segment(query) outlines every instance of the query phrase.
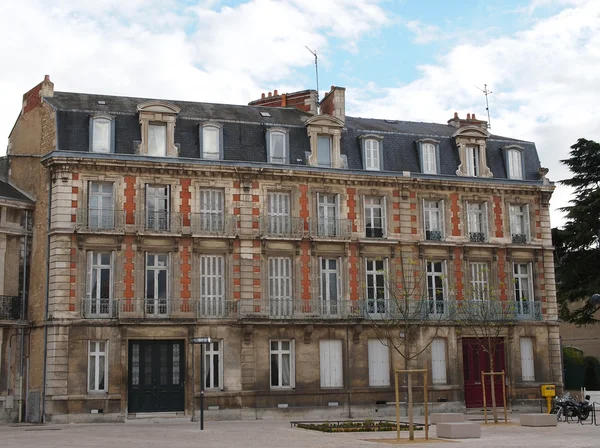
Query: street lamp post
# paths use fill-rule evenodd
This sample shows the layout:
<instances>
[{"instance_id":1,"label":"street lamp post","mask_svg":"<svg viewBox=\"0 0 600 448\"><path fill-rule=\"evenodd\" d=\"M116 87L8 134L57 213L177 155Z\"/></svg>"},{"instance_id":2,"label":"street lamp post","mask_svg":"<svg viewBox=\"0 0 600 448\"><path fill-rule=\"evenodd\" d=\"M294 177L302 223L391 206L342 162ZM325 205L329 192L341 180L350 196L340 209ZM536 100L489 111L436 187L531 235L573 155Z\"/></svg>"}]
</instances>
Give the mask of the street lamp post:
<instances>
[{"instance_id":1,"label":"street lamp post","mask_svg":"<svg viewBox=\"0 0 600 448\"><path fill-rule=\"evenodd\" d=\"M211 337L198 337L196 338L192 338L190 341L191 344L199 344L201 349L200 358L200 379L201 383L200 398L200 430L204 430L204 390L205 386L204 367L204 346L211 343Z\"/></svg>"}]
</instances>

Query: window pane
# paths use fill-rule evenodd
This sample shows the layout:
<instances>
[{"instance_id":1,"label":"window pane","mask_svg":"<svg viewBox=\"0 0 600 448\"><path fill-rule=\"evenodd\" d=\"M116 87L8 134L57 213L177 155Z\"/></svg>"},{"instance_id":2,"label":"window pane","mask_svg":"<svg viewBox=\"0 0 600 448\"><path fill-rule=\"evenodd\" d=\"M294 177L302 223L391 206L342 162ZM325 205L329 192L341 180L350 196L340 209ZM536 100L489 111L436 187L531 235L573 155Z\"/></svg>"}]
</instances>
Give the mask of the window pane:
<instances>
[{"instance_id":1,"label":"window pane","mask_svg":"<svg viewBox=\"0 0 600 448\"><path fill-rule=\"evenodd\" d=\"M284 148L285 140L285 135L278 132L274 132L270 134L271 138L270 143L270 149L271 153L270 155L271 159L271 163L286 163L285 154L285 146Z\"/></svg>"},{"instance_id":2,"label":"window pane","mask_svg":"<svg viewBox=\"0 0 600 448\"><path fill-rule=\"evenodd\" d=\"M318 137L317 160L319 166L331 167L331 137Z\"/></svg>"},{"instance_id":3,"label":"window pane","mask_svg":"<svg viewBox=\"0 0 600 448\"><path fill-rule=\"evenodd\" d=\"M89 359L89 383L88 387L90 391L95 391L96 389L96 357L94 356L90 356ZM92 351L93 349L93 344L90 344L90 347Z\"/></svg>"},{"instance_id":4,"label":"window pane","mask_svg":"<svg viewBox=\"0 0 600 448\"><path fill-rule=\"evenodd\" d=\"M278 355L276 354L271 354L271 385L274 386L279 386L279 372L278 359Z\"/></svg>"},{"instance_id":5,"label":"window pane","mask_svg":"<svg viewBox=\"0 0 600 448\"><path fill-rule=\"evenodd\" d=\"M166 156L166 125L152 125L151 123L148 127L148 155L157 157Z\"/></svg>"},{"instance_id":6,"label":"window pane","mask_svg":"<svg viewBox=\"0 0 600 448\"><path fill-rule=\"evenodd\" d=\"M203 158L212 159L219 160L219 129L212 127L204 127L203 130Z\"/></svg>"},{"instance_id":7,"label":"window pane","mask_svg":"<svg viewBox=\"0 0 600 448\"><path fill-rule=\"evenodd\" d=\"M107 119L98 118L93 120L92 151L95 152L101 152L106 153L110 152L111 125L111 121Z\"/></svg>"},{"instance_id":8,"label":"window pane","mask_svg":"<svg viewBox=\"0 0 600 448\"><path fill-rule=\"evenodd\" d=\"M98 390L100 391L105 390L105 359L106 359L104 355L100 356L99 355L98 362L99 365L98 370Z\"/></svg>"}]
</instances>

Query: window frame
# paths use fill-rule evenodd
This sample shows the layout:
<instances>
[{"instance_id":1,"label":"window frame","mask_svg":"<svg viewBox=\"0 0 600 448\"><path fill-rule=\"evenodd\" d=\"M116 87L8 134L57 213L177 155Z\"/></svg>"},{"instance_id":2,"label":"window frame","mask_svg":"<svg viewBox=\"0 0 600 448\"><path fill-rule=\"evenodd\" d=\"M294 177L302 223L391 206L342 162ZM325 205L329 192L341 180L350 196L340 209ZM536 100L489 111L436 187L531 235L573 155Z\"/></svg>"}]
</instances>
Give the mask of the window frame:
<instances>
[{"instance_id":1,"label":"window frame","mask_svg":"<svg viewBox=\"0 0 600 448\"><path fill-rule=\"evenodd\" d=\"M447 342L445 338L434 338L431 343L432 385L444 385L448 384L447 365ZM436 365L440 367L436 371ZM437 372L440 375L436 375Z\"/></svg>"},{"instance_id":2,"label":"window frame","mask_svg":"<svg viewBox=\"0 0 600 448\"><path fill-rule=\"evenodd\" d=\"M223 382L224 378L224 366L223 353L224 339L212 339L210 344L204 347L204 371L202 376L204 383L205 389L210 390L224 390L224 386ZM217 356L218 362L218 372L215 373L214 369L208 369L214 365L213 358ZM218 385L214 386L215 375L218 380ZM214 344L218 344L217 350L214 350ZM207 379L207 370L210 376Z\"/></svg>"},{"instance_id":3,"label":"window frame","mask_svg":"<svg viewBox=\"0 0 600 448\"><path fill-rule=\"evenodd\" d=\"M89 117L89 145L88 149L90 153L94 153L107 154L115 152L115 117L110 115L104 114L94 114ZM109 130L109 134L108 151L98 151L94 150L94 137L95 131L94 127L96 120L104 120L110 122Z\"/></svg>"},{"instance_id":4,"label":"window frame","mask_svg":"<svg viewBox=\"0 0 600 448\"><path fill-rule=\"evenodd\" d=\"M367 347L368 355L369 387L390 387L390 368L391 364L390 347L378 339L368 339ZM388 365L386 370L384 366L381 374L381 378L379 378L375 375L376 367L380 364L383 366ZM376 352L378 355L385 354L381 359L375 357Z\"/></svg>"},{"instance_id":5,"label":"window frame","mask_svg":"<svg viewBox=\"0 0 600 448\"><path fill-rule=\"evenodd\" d=\"M320 389L338 389L344 387L343 362L343 343L341 339L321 339L319 342L319 355Z\"/></svg>"},{"instance_id":6,"label":"window frame","mask_svg":"<svg viewBox=\"0 0 600 448\"><path fill-rule=\"evenodd\" d=\"M294 311L294 287L293 258L289 256L268 256L267 261L268 293L270 316L291 316ZM277 285L277 291L274 291L274 285ZM275 266L277 268L275 273L274 270ZM282 289L287 290L282 292Z\"/></svg>"},{"instance_id":7,"label":"window frame","mask_svg":"<svg viewBox=\"0 0 600 448\"><path fill-rule=\"evenodd\" d=\"M169 148L167 123L154 121L149 121L147 128L147 156L151 157L164 158L168 156L168 146ZM164 131L164 153L158 154L151 154L150 133L150 129L154 127L157 128L162 128Z\"/></svg>"},{"instance_id":8,"label":"window frame","mask_svg":"<svg viewBox=\"0 0 600 448\"><path fill-rule=\"evenodd\" d=\"M438 241L438 239L432 238L427 238L427 232L431 232L440 231L440 237L439 241L443 241L445 238L445 226L444 199L422 199L423 223L423 227L425 239L427 241ZM432 210L437 210L439 218L439 230L429 229L427 227L427 223L431 221L431 216L429 216L429 220L427 215L432 213ZM439 205L435 208L429 206L428 203L436 203Z\"/></svg>"},{"instance_id":9,"label":"window frame","mask_svg":"<svg viewBox=\"0 0 600 448\"><path fill-rule=\"evenodd\" d=\"M383 318L386 314L389 308L390 304L389 289L386 283L385 274L389 272L389 265L388 258L371 258L365 257L364 260L365 286L365 290L364 290L368 316ZM383 279L383 310L379 311L378 305L382 300L377 295L378 288L377 285L377 280L380 275ZM369 277L372 277L373 283L374 296L370 298L369 291ZM377 262L381 262L382 266L382 270L377 270ZM370 302L372 302L374 307L371 308ZM371 264L371 268L370 270L369 264ZM373 309L373 313L369 311Z\"/></svg>"},{"instance_id":10,"label":"window frame","mask_svg":"<svg viewBox=\"0 0 600 448\"><path fill-rule=\"evenodd\" d=\"M86 278L85 282L86 290L86 299L87 303L85 304L86 312L89 310L90 315L104 316L108 317L112 316L112 304L114 296L114 281L115 251L99 251L89 250L86 254ZM100 276L104 269L108 269L109 277L109 292L108 297L101 297L101 286L99 281L97 281L96 288L96 293L99 293L98 297L94 296L93 285L92 279L94 271L99 272ZM108 301L108 312L102 313L102 301ZM102 255L109 255L109 264L102 264ZM98 310L96 313L91 313L93 301Z\"/></svg>"},{"instance_id":11,"label":"window frame","mask_svg":"<svg viewBox=\"0 0 600 448\"><path fill-rule=\"evenodd\" d=\"M266 132L267 163L281 165L290 165L289 142L289 135L288 131L282 128L269 128ZM273 145L272 143L272 139L274 135L283 135L283 161L279 162L273 160L272 149Z\"/></svg>"},{"instance_id":12,"label":"window frame","mask_svg":"<svg viewBox=\"0 0 600 448\"><path fill-rule=\"evenodd\" d=\"M109 340L88 340L87 385L86 387L88 394L104 394L108 393L109 369L108 355L109 351ZM99 377L98 373L100 373L99 363L100 357L104 357L104 387L99 390ZM94 388L90 388L91 372L92 363L90 359L95 358L94 369ZM99 350L100 343L104 343L104 350L103 352ZM95 349L92 353L92 343L95 347Z\"/></svg>"},{"instance_id":13,"label":"window frame","mask_svg":"<svg viewBox=\"0 0 600 448\"><path fill-rule=\"evenodd\" d=\"M163 231L171 229L172 207L172 199L171 197L172 189L170 184L156 184L149 183L145 184L144 221L144 230L154 230ZM151 211L155 215L152 219L154 224L150 226L150 212L148 204L153 201L154 210ZM164 210L162 210L157 207L158 201L166 199L166 206ZM159 219L161 213L164 213L165 218L164 225L162 227ZM164 188L167 190L164 194L158 194L157 190Z\"/></svg>"},{"instance_id":14,"label":"window frame","mask_svg":"<svg viewBox=\"0 0 600 448\"><path fill-rule=\"evenodd\" d=\"M365 234L365 238L387 238L388 234L387 229L387 196L371 196L363 195L363 227ZM367 229L367 225L370 221L371 225L375 219L372 212L367 212L368 209L374 209L379 207L381 214L381 229L382 233L381 237L378 236L368 235ZM371 204L367 204L367 200L380 199L380 205ZM371 226L372 234L374 229L377 229L377 227Z\"/></svg>"},{"instance_id":15,"label":"window frame","mask_svg":"<svg viewBox=\"0 0 600 448\"><path fill-rule=\"evenodd\" d=\"M504 152L506 168L506 174L508 179L515 180L524 180L525 178L524 148L520 146L515 145L511 145L504 148ZM518 169L518 173L514 173L513 167L515 167L513 158L510 156L513 154L519 154L519 159L517 165Z\"/></svg>"},{"instance_id":16,"label":"window frame","mask_svg":"<svg viewBox=\"0 0 600 448\"><path fill-rule=\"evenodd\" d=\"M447 260L439 260L431 259L425 261L426 284L425 285L426 291L425 291L427 299L430 303L428 308L429 314L436 315L445 315L447 303L449 299L449 290L447 270ZM441 299L438 298L438 292L439 288L436 285L436 278L440 279L442 284ZM436 272L434 264L440 263L441 272ZM430 285L430 278L431 280L431 288ZM441 307L439 303L441 300Z\"/></svg>"},{"instance_id":17,"label":"window frame","mask_svg":"<svg viewBox=\"0 0 600 448\"><path fill-rule=\"evenodd\" d=\"M466 208L467 234L467 239L472 242L485 242L489 241L490 232L489 231L488 204L487 202L481 202L477 201L475 202L465 201ZM482 206L478 212L481 216L480 225L482 232L472 230L472 221L474 221L471 217L472 212L471 207L477 205ZM481 241L473 239L472 235L477 233L483 233L483 238Z\"/></svg>"},{"instance_id":18,"label":"window frame","mask_svg":"<svg viewBox=\"0 0 600 448\"><path fill-rule=\"evenodd\" d=\"M321 307L321 311L324 317L329 316L337 316L340 314L344 293L343 295L342 270L342 257L318 257L318 267L319 303ZM331 290L331 284L329 275L335 273L336 277L336 295L335 300L332 300L329 293ZM337 261L335 271L327 266L323 269L323 263L324 261L328 262L333 260ZM326 291L323 291L324 274L325 276L325 282L327 286Z\"/></svg>"},{"instance_id":19,"label":"window frame","mask_svg":"<svg viewBox=\"0 0 600 448\"><path fill-rule=\"evenodd\" d=\"M271 389L295 389L295 339L269 339L269 383ZM282 385L283 379L282 370L281 368L283 355L289 354L290 358L290 370L289 375L290 385ZM278 384L273 386L272 358L273 354L277 355L278 369ZM285 351L282 347L282 342L289 342L289 349ZM272 345L273 341L277 343L277 349L273 350Z\"/></svg>"},{"instance_id":20,"label":"window frame","mask_svg":"<svg viewBox=\"0 0 600 448\"><path fill-rule=\"evenodd\" d=\"M426 174L436 175L441 174L440 166L440 160L439 141L431 139L425 139L421 140L417 140L421 173ZM430 144L433 149L434 153L435 169L435 173L428 170L425 164L425 147Z\"/></svg>"},{"instance_id":21,"label":"window frame","mask_svg":"<svg viewBox=\"0 0 600 448\"><path fill-rule=\"evenodd\" d=\"M219 123L208 121L210 122L200 123L199 126L199 153L200 159L205 160L224 160L223 139L223 125ZM218 142L217 143L217 157L205 157L204 144L204 131L210 128L216 129L217 133Z\"/></svg>"},{"instance_id":22,"label":"window frame","mask_svg":"<svg viewBox=\"0 0 600 448\"><path fill-rule=\"evenodd\" d=\"M115 188L115 183L108 181L90 180L87 185L87 227L99 230L114 230L116 226ZM92 208L91 205L93 198L102 198L97 202L109 202L110 208L101 207ZM98 217L96 225L92 226L91 222L93 221L91 217L94 210L96 212ZM110 213L110 226L104 226L105 216L106 213ZM106 185L110 185L110 194L100 190ZM94 186L98 186L99 191L94 192Z\"/></svg>"},{"instance_id":23,"label":"window frame","mask_svg":"<svg viewBox=\"0 0 600 448\"><path fill-rule=\"evenodd\" d=\"M224 231L225 227L225 218L226 214L225 205L225 193L224 189L209 187L205 188L203 187L198 190L198 204L200 227L201 231L218 232ZM215 198L218 198L218 203L219 207L212 207L215 202Z\"/></svg>"},{"instance_id":24,"label":"window frame","mask_svg":"<svg viewBox=\"0 0 600 448\"><path fill-rule=\"evenodd\" d=\"M535 382L535 362L534 337L520 337L519 344L520 351L521 369L521 377L523 382ZM525 341L528 341L529 346L526 348L530 351L530 357L523 356L529 353L524 353L526 350L524 350ZM531 374L526 376L526 370L528 374L531 369Z\"/></svg>"},{"instance_id":25,"label":"window frame","mask_svg":"<svg viewBox=\"0 0 600 448\"><path fill-rule=\"evenodd\" d=\"M525 243L529 243L531 240L531 234L530 211L529 204L509 204L508 211L509 209L509 226L511 241L513 243L515 243L515 235L525 235ZM524 233L516 233L515 230L516 221L519 215L523 216L522 217L522 224ZM514 210L517 208L521 208L523 209L516 212Z\"/></svg>"},{"instance_id":26,"label":"window frame","mask_svg":"<svg viewBox=\"0 0 600 448\"><path fill-rule=\"evenodd\" d=\"M144 309L147 314L156 315L168 315L169 311L171 295L171 280L170 276L172 272L172 262L170 252L152 252L146 251L144 255ZM158 271L166 270L165 279L166 277L165 294L165 298L163 299L157 296L156 292L159 290L158 285L159 280L158 275ZM158 260L158 256L166 256L166 265L164 268L159 266L149 266L148 261L148 257L151 256L155 257L155 265ZM155 295L155 297L148 297L148 276L149 270L153 272ZM165 312L161 312L161 306L164 306ZM151 309L149 306L150 299L152 302ZM148 310L150 309L154 310L151 314Z\"/></svg>"},{"instance_id":27,"label":"window frame","mask_svg":"<svg viewBox=\"0 0 600 448\"><path fill-rule=\"evenodd\" d=\"M478 145L467 145L465 149L465 155L466 175L472 177L481 177L481 152L482 148Z\"/></svg>"},{"instance_id":28,"label":"window frame","mask_svg":"<svg viewBox=\"0 0 600 448\"><path fill-rule=\"evenodd\" d=\"M333 136L328 134L318 134L317 137L317 167L324 168L332 168L334 163L333 160ZM325 139L329 141L329 164L327 165L322 164L319 162L320 148L319 141L320 143L321 139Z\"/></svg>"},{"instance_id":29,"label":"window frame","mask_svg":"<svg viewBox=\"0 0 600 448\"><path fill-rule=\"evenodd\" d=\"M473 297L470 299L473 301L488 301L490 298L490 264L485 261L473 261L469 263L469 271L470 277L469 281L471 285L472 293Z\"/></svg>"},{"instance_id":30,"label":"window frame","mask_svg":"<svg viewBox=\"0 0 600 448\"><path fill-rule=\"evenodd\" d=\"M198 295L199 303L198 305L203 317L220 317L226 315L226 300L227 296L226 289L226 260L224 254L217 254L201 253L198 259L199 267L198 283L199 287ZM207 292L212 289L211 293Z\"/></svg>"},{"instance_id":31,"label":"window frame","mask_svg":"<svg viewBox=\"0 0 600 448\"><path fill-rule=\"evenodd\" d=\"M363 162L363 168L367 171L384 171L383 154L383 137L381 136L369 134L370 135L362 135L358 138L361 140L361 146ZM370 159L372 161L374 157L369 157L369 152L372 152L375 151L377 155L377 166L371 165L369 163ZM376 149L370 148L368 148L370 142L373 146L376 142Z\"/></svg>"}]
</instances>

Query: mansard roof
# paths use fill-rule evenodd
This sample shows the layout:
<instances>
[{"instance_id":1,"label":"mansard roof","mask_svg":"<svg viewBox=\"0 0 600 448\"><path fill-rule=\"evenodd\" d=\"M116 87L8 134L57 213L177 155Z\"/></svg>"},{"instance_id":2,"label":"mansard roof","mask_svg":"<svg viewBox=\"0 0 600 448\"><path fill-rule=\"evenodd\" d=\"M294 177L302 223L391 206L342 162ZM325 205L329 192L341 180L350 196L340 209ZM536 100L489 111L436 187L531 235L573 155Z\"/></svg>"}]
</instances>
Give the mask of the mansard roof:
<instances>
[{"instance_id":1,"label":"mansard roof","mask_svg":"<svg viewBox=\"0 0 600 448\"><path fill-rule=\"evenodd\" d=\"M306 165L310 146L305 123L315 116L292 107L275 107L234 105L167 100L163 101L150 99L103 95L55 92L53 98L44 98L57 110L58 151L89 152L89 116L97 114L108 114L115 117L115 153L134 155L141 140L138 106L151 101L155 104L167 104L180 109L176 116L175 143L179 148L179 156L185 158L200 158L200 141L199 125L207 121L223 123L223 164L229 161L267 164L266 131L273 126L289 128L290 165ZM448 124L443 124L362 118L346 116L342 131L341 154L346 157L349 170L360 170L364 168L360 136L370 134L382 137L383 159L383 171L400 173L408 171L417 175L421 172L417 141L426 138L438 141L440 157L440 176L456 177L456 171L460 163L454 136L458 129ZM541 166L535 146L532 142L491 135L487 139L487 163L496 179L508 179L504 150L507 146L516 145L522 148L524 164L524 180L541 182L538 172Z\"/></svg>"}]
</instances>

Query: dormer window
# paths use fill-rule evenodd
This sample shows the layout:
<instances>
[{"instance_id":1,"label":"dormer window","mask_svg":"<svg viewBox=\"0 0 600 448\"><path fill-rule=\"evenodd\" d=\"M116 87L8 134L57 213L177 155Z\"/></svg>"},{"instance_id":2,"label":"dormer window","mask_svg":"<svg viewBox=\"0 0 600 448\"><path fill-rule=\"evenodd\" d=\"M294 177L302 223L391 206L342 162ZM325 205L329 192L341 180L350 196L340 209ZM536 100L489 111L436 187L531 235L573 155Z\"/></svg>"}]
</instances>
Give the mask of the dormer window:
<instances>
[{"instance_id":1,"label":"dormer window","mask_svg":"<svg viewBox=\"0 0 600 448\"><path fill-rule=\"evenodd\" d=\"M217 123L206 123L200 127L201 155L201 159L218 160L222 159L223 148L222 139L222 126Z\"/></svg>"},{"instance_id":2,"label":"dormer window","mask_svg":"<svg viewBox=\"0 0 600 448\"><path fill-rule=\"evenodd\" d=\"M166 145L167 128L165 124L157 123L150 123L148 126L148 155L156 157L165 157L166 153L167 143Z\"/></svg>"},{"instance_id":3,"label":"dormer window","mask_svg":"<svg viewBox=\"0 0 600 448\"><path fill-rule=\"evenodd\" d=\"M268 162L274 164L289 164L288 138L287 133L285 130L277 128L278 129L268 129L266 138L267 146Z\"/></svg>"},{"instance_id":4,"label":"dormer window","mask_svg":"<svg viewBox=\"0 0 600 448\"><path fill-rule=\"evenodd\" d=\"M523 180L523 167L522 148L518 147L512 148L506 148L506 156L508 176L509 179Z\"/></svg>"},{"instance_id":5,"label":"dormer window","mask_svg":"<svg viewBox=\"0 0 600 448\"><path fill-rule=\"evenodd\" d=\"M107 153L113 152L114 148L114 120L112 117L101 115L103 116L92 116L90 119L90 152Z\"/></svg>"},{"instance_id":6,"label":"dormer window","mask_svg":"<svg viewBox=\"0 0 600 448\"><path fill-rule=\"evenodd\" d=\"M332 167L331 140L331 136L318 136L317 159L318 166L323 167Z\"/></svg>"},{"instance_id":7,"label":"dormer window","mask_svg":"<svg viewBox=\"0 0 600 448\"><path fill-rule=\"evenodd\" d=\"M373 139L369 139L365 141L365 169L372 171L380 171L380 146L379 141Z\"/></svg>"},{"instance_id":8,"label":"dormer window","mask_svg":"<svg viewBox=\"0 0 600 448\"><path fill-rule=\"evenodd\" d=\"M468 176L476 177L480 177L480 148L477 146L467 146L466 151L466 171Z\"/></svg>"},{"instance_id":9,"label":"dormer window","mask_svg":"<svg viewBox=\"0 0 600 448\"><path fill-rule=\"evenodd\" d=\"M419 140L417 141L421 166L421 172L424 174L440 174L439 169L439 157L438 146L439 142L435 140L429 139L425 139L423 140Z\"/></svg>"},{"instance_id":10,"label":"dormer window","mask_svg":"<svg viewBox=\"0 0 600 448\"><path fill-rule=\"evenodd\" d=\"M489 178L494 176L487 164L487 140L490 135L487 129L479 125L468 124L462 125L453 135L459 154L460 163L455 175L462 176Z\"/></svg>"}]
</instances>

